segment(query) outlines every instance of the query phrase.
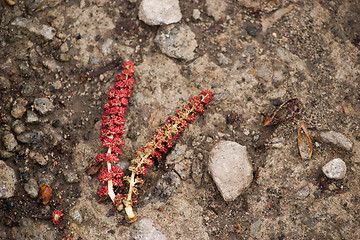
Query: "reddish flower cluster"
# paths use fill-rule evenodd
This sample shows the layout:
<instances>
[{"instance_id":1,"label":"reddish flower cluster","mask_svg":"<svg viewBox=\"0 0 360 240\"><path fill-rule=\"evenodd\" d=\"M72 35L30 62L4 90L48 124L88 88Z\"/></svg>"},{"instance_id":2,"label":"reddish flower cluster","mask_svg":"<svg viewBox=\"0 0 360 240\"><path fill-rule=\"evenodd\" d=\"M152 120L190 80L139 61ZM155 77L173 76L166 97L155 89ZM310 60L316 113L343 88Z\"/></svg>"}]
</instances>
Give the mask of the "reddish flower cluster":
<instances>
[{"instance_id":1,"label":"reddish flower cluster","mask_svg":"<svg viewBox=\"0 0 360 240\"><path fill-rule=\"evenodd\" d=\"M171 148L173 144L185 130L195 119L195 116L204 111L204 105L207 105L211 101L213 97L211 92L207 90L203 92L199 95L189 100L189 104L185 106L180 110L176 110L176 115L169 117L167 122L161 127L156 130L156 135L152 137L151 141L148 143L136 153L137 157L130 162L133 164L128 167L132 174L131 178L127 180L130 184L129 192L126 200L123 200L125 207L131 207L134 200L132 196L137 194L136 184L142 184L142 179L137 176L140 175L147 175L147 169L151 167L155 160L159 160L162 156L162 154L167 152L169 148ZM136 219L135 214L132 218ZM129 215L130 221L133 221Z\"/></svg>"},{"instance_id":2,"label":"reddish flower cluster","mask_svg":"<svg viewBox=\"0 0 360 240\"><path fill-rule=\"evenodd\" d=\"M63 216L65 215L61 212L63 211L57 210L54 212L53 212L52 216L52 220L53 224L57 225L57 224L61 223L59 222L65 218Z\"/></svg>"},{"instance_id":3,"label":"reddish flower cluster","mask_svg":"<svg viewBox=\"0 0 360 240\"><path fill-rule=\"evenodd\" d=\"M124 70L116 77L117 81L108 94L109 101L104 106L104 113L102 117L102 124L100 137L102 141L102 146L108 148L107 153L98 155L95 159L96 164L106 163L102 168L98 179L103 185L98 192L99 196L103 199L109 196L119 211L124 208L131 223L136 220L136 216L133 212L132 207L136 200L135 195L139 194L136 186L144 184L139 175L147 175L147 169L153 165L155 160L159 160L168 150L179 137L182 132L194 121L197 114L203 112L204 108L212 99L212 93L209 91L203 91L200 95L189 100L189 104L177 111L175 116L169 117L167 123L156 130L156 135L142 148L136 154L136 158L132 160L129 169L131 176L124 176L122 169L113 165L119 162L119 155L123 154L121 150L124 144L122 136L125 132L124 128L125 120L124 116L128 103L128 99L131 95L131 91L134 83L133 75L135 71L134 65L131 61L124 64ZM123 187L124 183L128 185L129 189L127 193L115 193L114 187Z\"/></svg>"},{"instance_id":4,"label":"reddish flower cluster","mask_svg":"<svg viewBox=\"0 0 360 240\"><path fill-rule=\"evenodd\" d=\"M121 179L123 175L122 169L112 165L108 166L108 163L115 164L119 162L118 155L122 155L122 148L124 144L122 135L123 135L125 131L123 127L126 121L124 117L128 103L128 99L131 95L134 82L133 75L136 71L132 62L128 62L123 65L124 69L121 74L117 75L116 79L117 81L114 86L107 95L109 100L104 106L104 113L102 116L102 124L100 138L102 141L102 146L108 148L108 153L98 155L94 160L98 163L102 163L106 161L107 165L104 165L98 178L101 183L105 184L99 189L98 193L101 197L105 197L108 193L108 188L107 183L111 180L112 186L123 186Z\"/></svg>"}]
</instances>

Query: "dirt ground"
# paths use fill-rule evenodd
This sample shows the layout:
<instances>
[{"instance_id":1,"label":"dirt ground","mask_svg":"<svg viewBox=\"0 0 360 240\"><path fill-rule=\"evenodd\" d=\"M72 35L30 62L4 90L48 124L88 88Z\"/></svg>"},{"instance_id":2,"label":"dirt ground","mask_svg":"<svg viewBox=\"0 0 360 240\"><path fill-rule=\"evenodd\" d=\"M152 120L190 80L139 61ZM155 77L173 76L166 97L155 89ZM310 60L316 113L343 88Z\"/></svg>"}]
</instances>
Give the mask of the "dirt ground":
<instances>
[{"instance_id":1,"label":"dirt ground","mask_svg":"<svg viewBox=\"0 0 360 240\"><path fill-rule=\"evenodd\" d=\"M186 61L166 56L154 39L161 27L148 25L138 19L139 1L67 1L15 0L14 7L1 0L0 5L0 68L1 159L16 172L15 196L0 199L0 239L120 239L142 239L134 237L134 224L128 223L123 212L114 211L110 200L98 203L97 189L100 185L97 178L86 175L85 169L97 154L104 152L99 137L103 107L124 61L134 61L136 70L134 89L126 115L125 143L122 166L154 135L156 128L192 97L207 89L214 93L214 99L206 109L180 138L173 150L151 169L135 209L139 219L148 218L169 239L360 239L360 42L360 1L311 1L284 0L276 1L223 1L226 6L217 22L207 11L209 1L198 0L180 1L182 23L190 27L198 45L195 51L195 58ZM222 140L233 141L246 146L254 168L254 181L235 201L225 202L208 172L209 153L215 144ZM264 120L282 103L293 98L300 99L301 111L295 120L291 119L275 126L263 127ZM302 160L299 154L297 124L301 120L305 123L313 140L314 150L310 160ZM44 205L24 189L31 179L35 179L39 190L44 183L54 186L51 201ZM322 172L322 167L336 157L345 161L347 168L345 177L339 180L329 179ZM329 130L344 134L353 144L352 149L347 150L336 144L331 144L320 138L320 133ZM47 40L45 34L37 34L25 27L14 24L15 19L28 18L37 25L52 27ZM32 135L28 141L20 141L14 126L15 119L25 126L26 132L42 132L40 139ZM55 107L43 116L35 106L35 99L48 98ZM10 132L17 138L17 145L12 150L6 149L4 136ZM66 215L59 225L52 224L51 215L55 210L60 210ZM20 98L25 99L24 114L16 118L13 113ZM169 156L180 156L181 162L172 163ZM38 120L31 122L27 117L34 112ZM193 18L194 9L200 10L200 19ZM40 164L34 156L35 152L46 163Z\"/></svg>"}]
</instances>

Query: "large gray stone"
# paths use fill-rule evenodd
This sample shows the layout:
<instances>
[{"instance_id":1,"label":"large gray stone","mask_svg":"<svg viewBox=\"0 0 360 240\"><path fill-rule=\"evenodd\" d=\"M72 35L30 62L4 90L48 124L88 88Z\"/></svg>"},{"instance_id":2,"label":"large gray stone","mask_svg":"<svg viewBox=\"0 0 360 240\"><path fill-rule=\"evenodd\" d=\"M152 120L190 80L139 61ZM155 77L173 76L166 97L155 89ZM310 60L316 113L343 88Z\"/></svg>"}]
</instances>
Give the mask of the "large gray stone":
<instances>
[{"instance_id":1,"label":"large gray stone","mask_svg":"<svg viewBox=\"0 0 360 240\"><path fill-rule=\"evenodd\" d=\"M143 21L149 25L165 25L178 22L181 20L182 16L180 9L179 2L178 0L143 0L140 5L139 10L139 19Z\"/></svg>"},{"instance_id":2,"label":"large gray stone","mask_svg":"<svg viewBox=\"0 0 360 240\"><path fill-rule=\"evenodd\" d=\"M251 184L253 177L253 169L250 161L249 160L247 151L245 146L243 146L235 142L227 141L221 141L215 145L210 154L209 170L212 177L217 186L225 201L231 201L236 199L240 195L243 190Z\"/></svg>"},{"instance_id":3,"label":"large gray stone","mask_svg":"<svg viewBox=\"0 0 360 240\"><path fill-rule=\"evenodd\" d=\"M0 198L9 198L13 196L14 196L15 188L17 181L16 177L15 172L11 167L7 166L5 162L0 160Z\"/></svg>"},{"instance_id":4,"label":"large gray stone","mask_svg":"<svg viewBox=\"0 0 360 240\"><path fill-rule=\"evenodd\" d=\"M323 140L323 141L334 144L335 145L341 148L343 148L347 150L347 151L351 151L351 150L353 146L353 142L346 137L346 136L341 133L333 131L328 131L326 132L321 132L320 135Z\"/></svg>"},{"instance_id":5,"label":"large gray stone","mask_svg":"<svg viewBox=\"0 0 360 240\"><path fill-rule=\"evenodd\" d=\"M155 38L155 42L157 42L160 48L163 53L170 57L176 58L188 61L194 59L195 55L195 50L198 45L196 40L195 35L190 28L190 27L185 24L174 24L172 25L166 26L160 29L156 37Z\"/></svg>"}]
</instances>

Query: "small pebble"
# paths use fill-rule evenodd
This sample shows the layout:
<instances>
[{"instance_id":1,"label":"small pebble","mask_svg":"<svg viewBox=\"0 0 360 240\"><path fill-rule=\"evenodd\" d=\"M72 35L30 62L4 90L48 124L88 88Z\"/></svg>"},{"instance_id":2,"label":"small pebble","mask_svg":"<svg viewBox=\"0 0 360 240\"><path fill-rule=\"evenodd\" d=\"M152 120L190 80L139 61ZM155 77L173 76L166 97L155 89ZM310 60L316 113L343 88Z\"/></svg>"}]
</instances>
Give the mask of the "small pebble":
<instances>
[{"instance_id":1,"label":"small pebble","mask_svg":"<svg viewBox=\"0 0 360 240\"><path fill-rule=\"evenodd\" d=\"M22 142L23 143L37 143L41 141L42 141L43 137L44 137L44 133L41 131L29 131L21 134L16 137L18 141Z\"/></svg>"},{"instance_id":2,"label":"small pebble","mask_svg":"<svg viewBox=\"0 0 360 240\"><path fill-rule=\"evenodd\" d=\"M6 134L2 137L2 139L3 143L6 149L6 150L11 151L13 151L18 144L15 137L12 133L8 133Z\"/></svg>"},{"instance_id":3,"label":"small pebble","mask_svg":"<svg viewBox=\"0 0 360 240\"><path fill-rule=\"evenodd\" d=\"M60 61L63 62L67 62L71 60L71 58L70 54L66 53L60 53L59 58Z\"/></svg>"},{"instance_id":4,"label":"small pebble","mask_svg":"<svg viewBox=\"0 0 360 240\"><path fill-rule=\"evenodd\" d=\"M15 188L17 181L14 169L10 168L12 167L7 166L5 162L0 160L0 198L9 198L13 196L14 196L15 190Z\"/></svg>"},{"instance_id":5,"label":"small pebble","mask_svg":"<svg viewBox=\"0 0 360 240\"><path fill-rule=\"evenodd\" d=\"M48 114L49 113L53 111L54 107L53 103L47 98L38 98L34 100L34 106L37 111L42 115Z\"/></svg>"},{"instance_id":6,"label":"small pebble","mask_svg":"<svg viewBox=\"0 0 360 240\"><path fill-rule=\"evenodd\" d=\"M31 124L40 122L39 121L39 119L35 112L28 110L27 113L26 117L25 122Z\"/></svg>"},{"instance_id":7,"label":"small pebble","mask_svg":"<svg viewBox=\"0 0 360 240\"><path fill-rule=\"evenodd\" d=\"M310 190L308 186L306 186L302 188L296 193L295 198L299 200L302 200L306 198L310 195Z\"/></svg>"},{"instance_id":8,"label":"small pebble","mask_svg":"<svg viewBox=\"0 0 360 240\"><path fill-rule=\"evenodd\" d=\"M347 168L345 163L342 159L338 158L335 158L323 166L322 170L323 172L328 178L333 179L342 179L345 177Z\"/></svg>"},{"instance_id":9,"label":"small pebble","mask_svg":"<svg viewBox=\"0 0 360 240\"><path fill-rule=\"evenodd\" d=\"M26 99L22 98L19 98L14 101L12 109L11 114L13 117L18 119L21 118L26 111L26 106L28 102Z\"/></svg>"},{"instance_id":10,"label":"small pebble","mask_svg":"<svg viewBox=\"0 0 360 240\"><path fill-rule=\"evenodd\" d=\"M48 160L42 155L38 153L32 152L30 152L29 155L30 159L34 160L39 164L43 166L47 164L48 162Z\"/></svg>"},{"instance_id":11,"label":"small pebble","mask_svg":"<svg viewBox=\"0 0 360 240\"><path fill-rule=\"evenodd\" d=\"M39 187L37 182L34 178L30 178L30 179L26 184L25 182L24 188L28 195L32 198L37 198L38 196L39 191Z\"/></svg>"},{"instance_id":12,"label":"small pebble","mask_svg":"<svg viewBox=\"0 0 360 240\"><path fill-rule=\"evenodd\" d=\"M71 210L69 213L70 216L72 220L74 220L77 224L81 224L82 222L82 217L79 210L75 209L77 210Z\"/></svg>"},{"instance_id":13,"label":"small pebble","mask_svg":"<svg viewBox=\"0 0 360 240\"><path fill-rule=\"evenodd\" d=\"M196 20L200 19L201 14L200 10L196 9L194 9L193 12L192 17Z\"/></svg>"},{"instance_id":14,"label":"small pebble","mask_svg":"<svg viewBox=\"0 0 360 240\"><path fill-rule=\"evenodd\" d=\"M21 120L17 120L12 124L12 128L15 134L18 135L26 131L26 128L24 124Z\"/></svg>"},{"instance_id":15,"label":"small pebble","mask_svg":"<svg viewBox=\"0 0 360 240\"><path fill-rule=\"evenodd\" d=\"M0 156L2 159L6 159L10 158L15 154L9 151L4 150L0 150Z\"/></svg>"}]
</instances>

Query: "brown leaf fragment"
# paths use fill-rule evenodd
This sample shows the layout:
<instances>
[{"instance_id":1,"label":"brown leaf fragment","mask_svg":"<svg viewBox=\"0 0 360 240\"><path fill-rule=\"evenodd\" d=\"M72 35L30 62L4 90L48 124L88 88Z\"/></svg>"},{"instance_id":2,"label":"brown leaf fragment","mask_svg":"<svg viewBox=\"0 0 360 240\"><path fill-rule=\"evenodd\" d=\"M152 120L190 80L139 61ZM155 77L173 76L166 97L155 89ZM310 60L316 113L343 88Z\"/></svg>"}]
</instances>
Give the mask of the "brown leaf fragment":
<instances>
[{"instance_id":1,"label":"brown leaf fragment","mask_svg":"<svg viewBox=\"0 0 360 240\"><path fill-rule=\"evenodd\" d=\"M301 108L300 103L300 101L296 98L287 101L280 105L269 118L266 119L263 126L266 126L275 125L288 119L293 117L298 113L299 113Z\"/></svg>"},{"instance_id":2,"label":"brown leaf fragment","mask_svg":"<svg viewBox=\"0 0 360 240\"><path fill-rule=\"evenodd\" d=\"M38 198L38 202L40 202L44 204L45 205L50 202L52 192L53 190L53 186L45 184L41 187L40 192L40 194Z\"/></svg>"},{"instance_id":3,"label":"brown leaf fragment","mask_svg":"<svg viewBox=\"0 0 360 240\"><path fill-rule=\"evenodd\" d=\"M310 135L303 121L302 121L298 123L298 146L300 155L303 160L307 160L311 158L313 149L312 142Z\"/></svg>"},{"instance_id":4,"label":"brown leaf fragment","mask_svg":"<svg viewBox=\"0 0 360 240\"><path fill-rule=\"evenodd\" d=\"M102 166L102 163L101 162L97 162L93 161L93 163L92 161L86 169L85 168L85 173L89 175L93 175L97 174Z\"/></svg>"}]
</instances>

